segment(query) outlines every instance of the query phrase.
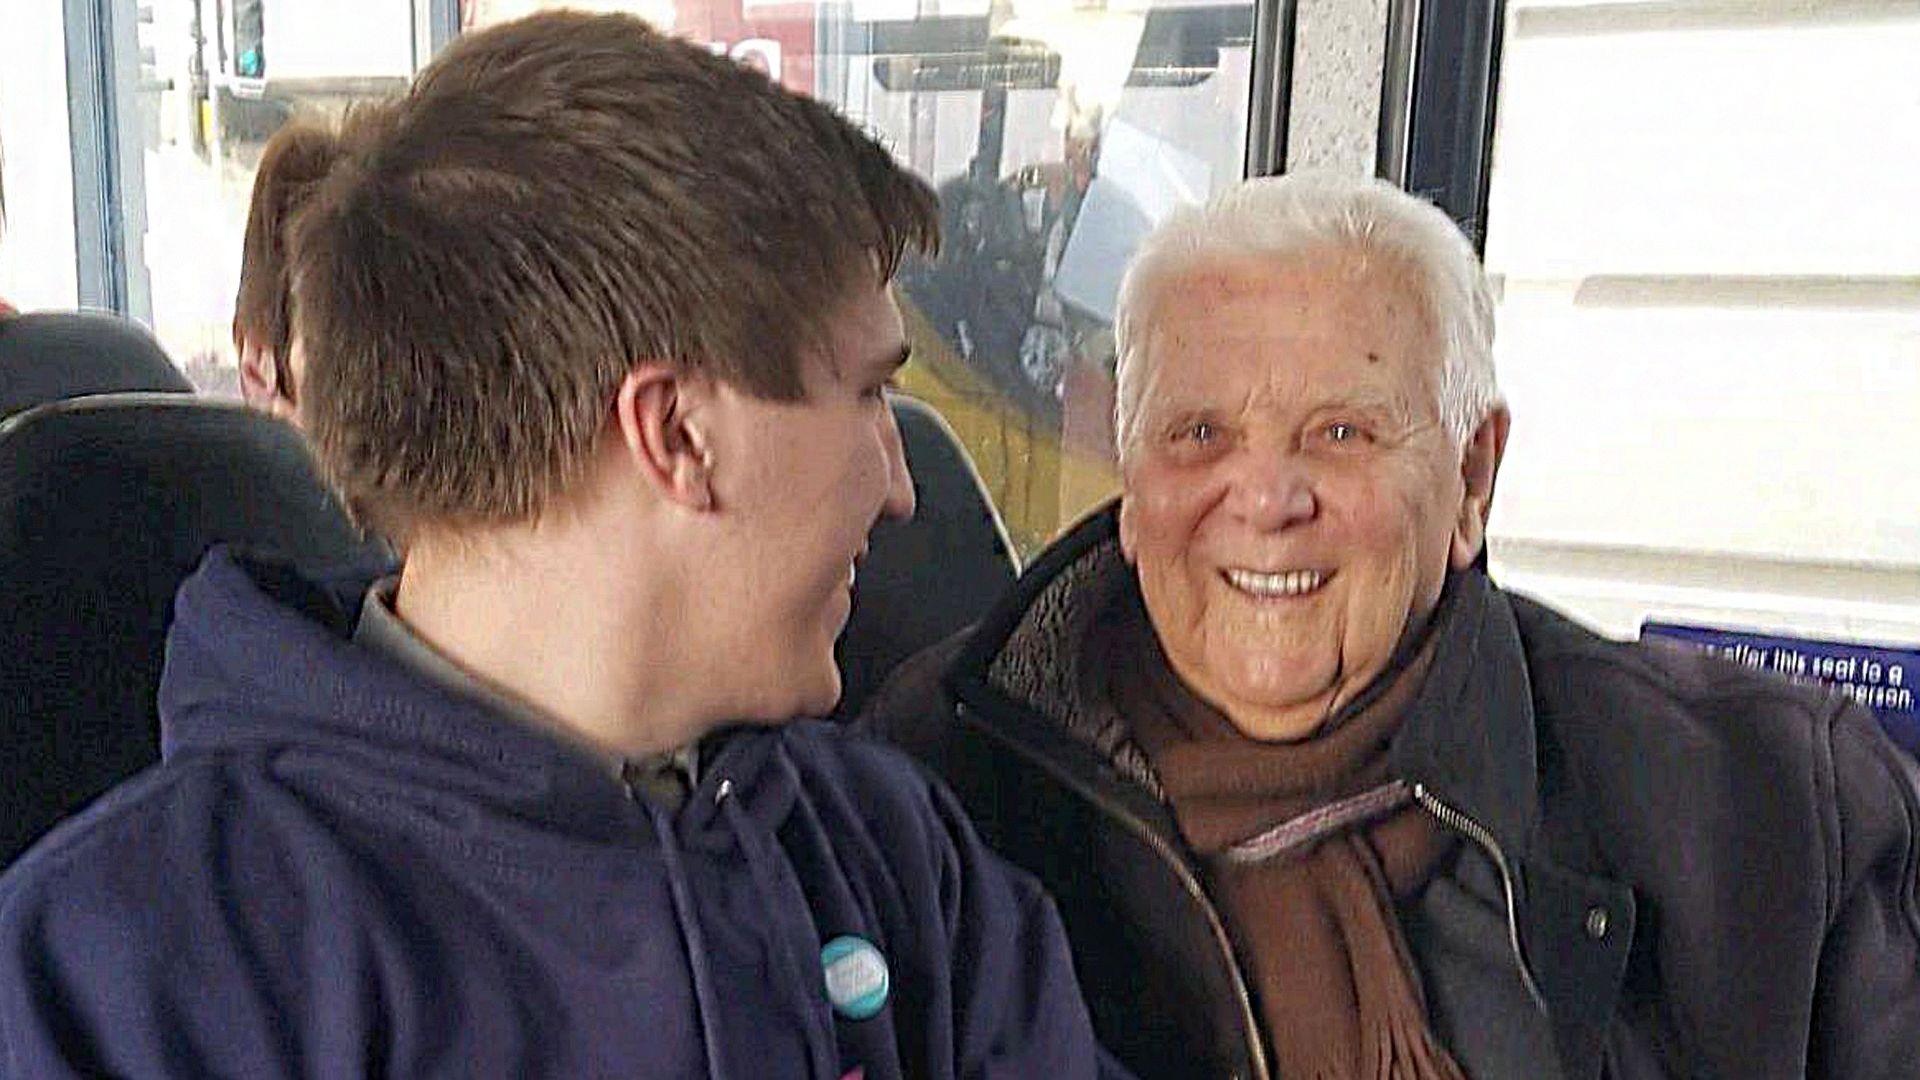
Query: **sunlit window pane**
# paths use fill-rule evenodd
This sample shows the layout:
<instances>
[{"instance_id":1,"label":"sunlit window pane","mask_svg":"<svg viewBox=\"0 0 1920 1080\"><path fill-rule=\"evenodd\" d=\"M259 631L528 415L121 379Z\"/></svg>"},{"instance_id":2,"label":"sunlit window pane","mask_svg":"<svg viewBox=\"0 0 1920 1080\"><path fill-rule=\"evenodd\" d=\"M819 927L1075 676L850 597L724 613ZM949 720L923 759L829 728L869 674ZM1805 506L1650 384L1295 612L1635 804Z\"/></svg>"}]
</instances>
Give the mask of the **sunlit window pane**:
<instances>
[{"instance_id":1,"label":"sunlit window pane","mask_svg":"<svg viewBox=\"0 0 1920 1080\"><path fill-rule=\"evenodd\" d=\"M1920 627L1920 501L1906 496L1920 441L1920 216L1913 213L1920 155L1920 15L1911 4L1537 3L1508 4L1488 211L1487 263L1502 285L1497 360L1516 418L1495 519L1496 566L1503 552L1520 575L1561 575L1582 559L1623 593L1669 596L1683 607L1722 608L1721 619L1904 638ZM1677 594L1631 579L1661 565L1717 567ZM1602 602L1592 610L1630 631L1635 611ZM1831 594L1845 567L1868 573L1846 596Z\"/></svg>"},{"instance_id":2,"label":"sunlit window pane","mask_svg":"<svg viewBox=\"0 0 1920 1080\"><path fill-rule=\"evenodd\" d=\"M256 164L266 140L294 115L334 118L352 101L385 96L403 89L417 66L415 1L398 0L140 0L141 78L131 97L134 115L121 120L139 125L144 213L130 224L141 228L135 295L147 296L153 329L169 353L201 389L219 395L237 395L237 375L231 328L243 234Z\"/></svg>"}]
</instances>

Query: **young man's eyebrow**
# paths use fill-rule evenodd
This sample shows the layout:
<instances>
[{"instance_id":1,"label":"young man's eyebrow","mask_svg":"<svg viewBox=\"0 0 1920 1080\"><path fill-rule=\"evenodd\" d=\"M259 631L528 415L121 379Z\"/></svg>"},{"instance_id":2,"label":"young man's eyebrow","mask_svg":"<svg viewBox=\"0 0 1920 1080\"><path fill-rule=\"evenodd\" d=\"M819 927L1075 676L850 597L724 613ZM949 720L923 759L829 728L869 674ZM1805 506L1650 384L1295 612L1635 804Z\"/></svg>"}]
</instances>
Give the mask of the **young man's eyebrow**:
<instances>
[{"instance_id":1,"label":"young man's eyebrow","mask_svg":"<svg viewBox=\"0 0 1920 1080\"><path fill-rule=\"evenodd\" d=\"M898 350L875 354L868 359L850 364L836 364L832 370L837 381L844 382L866 381L874 377L890 377L911 360L912 348L911 343L900 346Z\"/></svg>"}]
</instances>

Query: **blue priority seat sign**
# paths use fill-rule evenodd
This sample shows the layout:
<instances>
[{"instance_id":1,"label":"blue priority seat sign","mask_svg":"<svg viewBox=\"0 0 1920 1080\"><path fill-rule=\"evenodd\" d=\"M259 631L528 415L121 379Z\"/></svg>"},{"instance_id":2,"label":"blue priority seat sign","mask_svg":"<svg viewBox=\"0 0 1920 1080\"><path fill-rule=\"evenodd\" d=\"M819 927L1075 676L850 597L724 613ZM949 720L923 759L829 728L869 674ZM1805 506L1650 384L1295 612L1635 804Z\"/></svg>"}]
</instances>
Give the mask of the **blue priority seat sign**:
<instances>
[{"instance_id":1,"label":"blue priority seat sign","mask_svg":"<svg viewBox=\"0 0 1920 1080\"><path fill-rule=\"evenodd\" d=\"M1641 627L1642 640L1667 640L1705 649L1750 667L1773 672L1796 681L1825 684L1873 711L1893 739L1911 753L1920 753L1920 649L1843 643L1648 621Z\"/></svg>"}]
</instances>

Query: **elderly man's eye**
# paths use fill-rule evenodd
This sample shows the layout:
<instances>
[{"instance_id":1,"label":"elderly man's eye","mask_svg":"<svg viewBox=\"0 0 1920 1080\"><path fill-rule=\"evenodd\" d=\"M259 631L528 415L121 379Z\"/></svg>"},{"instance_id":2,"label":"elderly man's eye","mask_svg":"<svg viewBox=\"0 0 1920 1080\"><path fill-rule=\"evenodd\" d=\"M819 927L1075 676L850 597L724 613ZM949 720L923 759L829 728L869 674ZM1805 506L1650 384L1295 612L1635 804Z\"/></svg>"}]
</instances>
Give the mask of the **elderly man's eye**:
<instances>
[{"instance_id":1,"label":"elderly man's eye","mask_svg":"<svg viewBox=\"0 0 1920 1080\"><path fill-rule=\"evenodd\" d=\"M1175 441L1203 445L1209 445L1218 439L1220 433L1216 425L1207 421L1192 421L1176 428L1173 435Z\"/></svg>"},{"instance_id":2,"label":"elderly man's eye","mask_svg":"<svg viewBox=\"0 0 1920 1080\"><path fill-rule=\"evenodd\" d=\"M1358 426L1350 422L1339 421L1328 425L1325 430L1325 436L1328 441L1335 444L1345 444L1356 443L1364 439L1364 434Z\"/></svg>"}]
</instances>

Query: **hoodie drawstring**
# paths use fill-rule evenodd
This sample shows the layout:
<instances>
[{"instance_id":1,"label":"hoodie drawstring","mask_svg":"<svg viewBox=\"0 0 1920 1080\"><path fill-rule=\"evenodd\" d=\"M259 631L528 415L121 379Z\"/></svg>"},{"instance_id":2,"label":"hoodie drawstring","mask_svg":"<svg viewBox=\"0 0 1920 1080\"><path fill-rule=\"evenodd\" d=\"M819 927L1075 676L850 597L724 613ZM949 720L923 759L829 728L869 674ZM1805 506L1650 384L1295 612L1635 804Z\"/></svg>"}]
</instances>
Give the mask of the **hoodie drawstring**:
<instances>
[{"instance_id":1,"label":"hoodie drawstring","mask_svg":"<svg viewBox=\"0 0 1920 1080\"><path fill-rule=\"evenodd\" d=\"M696 915L678 844L668 815L649 805L646 809L658 836L668 876L675 917L686 947L710 1080L726 1080L728 1073L723 1066L721 1033L718 1029L720 1004L714 990L703 933Z\"/></svg>"},{"instance_id":2,"label":"hoodie drawstring","mask_svg":"<svg viewBox=\"0 0 1920 1080\"><path fill-rule=\"evenodd\" d=\"M794 907L775 882L777 858L768 851L769 843L734 799L721 796L723 812L747 861L749 869L770 919L774 922L774 939L770 944L785 972L781 982L790 1006L806 1024L813 1075L828 1080L838 1080L840 1074L836 1050L837 1042L829 1020L823 1023L822 1011L817 1006L819 993L824 993L823 975L807 976L814 968L795 960L790 942L808 937L805 933L796 937L789 913ZM817 992L807 993L809 986Z\"/></svg>"}]
</instances>

